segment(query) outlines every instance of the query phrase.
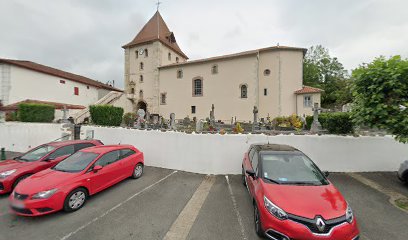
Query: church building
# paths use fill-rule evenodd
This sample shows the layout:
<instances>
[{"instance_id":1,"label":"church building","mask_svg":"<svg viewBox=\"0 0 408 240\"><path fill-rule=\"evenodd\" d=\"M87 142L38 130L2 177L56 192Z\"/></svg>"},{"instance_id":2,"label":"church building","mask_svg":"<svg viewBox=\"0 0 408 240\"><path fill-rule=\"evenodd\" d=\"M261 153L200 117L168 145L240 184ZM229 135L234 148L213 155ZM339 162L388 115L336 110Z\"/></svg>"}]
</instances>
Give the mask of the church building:
<instances>
[{"instance_id":1,"label":"church building","mask_svg":"<svg viewBox=\"0 0 408 240\"><path fill-rule=\"evenodd\" d=\"M204 119L208 118L213 103L215 107L215 119L229 122L233 118L239 121L252 121L254 106L258 109L260 118L284 116L295 114L300 116L313 115L312 108L315 103L320 104L321 90L303 85L303 59L307 50L303 48L280 46L275 46L209 58L189 61L187 56L177 43L174 33L170 31L158 10L131 42L123 46L125 53L125 90L128 99L132 102L134 110L143 109L152 114L156 114L169 118L170 113L175 113L177 120L186 117Z\"/></svg>"}]
</instances>

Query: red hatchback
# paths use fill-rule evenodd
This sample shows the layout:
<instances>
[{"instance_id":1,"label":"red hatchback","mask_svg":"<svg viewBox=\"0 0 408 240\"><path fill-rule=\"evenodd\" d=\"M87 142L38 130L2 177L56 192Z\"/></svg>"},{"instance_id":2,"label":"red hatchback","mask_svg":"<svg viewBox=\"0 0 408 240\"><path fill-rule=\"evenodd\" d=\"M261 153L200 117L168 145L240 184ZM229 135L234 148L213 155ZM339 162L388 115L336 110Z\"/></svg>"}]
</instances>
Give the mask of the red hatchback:
<instances>
[{"instance_id":1,"label":"red hatchback","mask_svg":"<svg viewBox=\"0 0 408 240\"><path fill-rule=\"evenodd\" d=\"M7 160L0 162L0 194L8 193L12 191L19 182L29 176L38 172L54 166L67 157L80 150L89 147L101 145L103 144L98 140L68 140L70 141L49 142L51 143L44 144L37 147L12 160Z\"/></svg>"},{"instance_id":2,"label":"red hatchback","mask_svg":"<svg viewBox=\"0 0 408 240\"><path fill-rule=\"evenodd\" d=\"M252 145L244 157L242 168L242 177L243 183L248 189L253 201L255 229L258 235L267 237L276 240L288 240L292 239L301 240L323 239L338 240L352 240L359 239L359 232L356 220L350 207L341 194L325 176L329 175L322 173L319 169L307 156L297 149L286 145L264 144Z\"/></svg>"},{"instance_id":3,"label":"red hatchback","mask_svg":"<svg viewBox=\"0 0 408 240\"><path fill-rule=\"evenodd\" d=\"M106 146L106 145L83 149L68 157L52 168L40 172L29 177L24 181L17 185L9 199L11 205L11 209L18 215L31 216L37 216L52 213L63 209L68 212L80 209L85 203L87 197L103 190L129 177L140 178L143 172L144 160L143 153L130 145L116 145Z\"/></svg>"}]
</instances>

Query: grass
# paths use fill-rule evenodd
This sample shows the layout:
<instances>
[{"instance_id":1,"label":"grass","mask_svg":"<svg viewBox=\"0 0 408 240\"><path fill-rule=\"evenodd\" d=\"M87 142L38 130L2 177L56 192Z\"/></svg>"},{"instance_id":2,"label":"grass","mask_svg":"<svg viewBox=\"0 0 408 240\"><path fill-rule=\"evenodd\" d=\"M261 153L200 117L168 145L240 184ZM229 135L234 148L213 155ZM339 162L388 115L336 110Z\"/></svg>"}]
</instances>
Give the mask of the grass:
<instances>
[{"instance_id":1,"label":"grass","mask_svg":"<svg viewBox=\"0 0 408 240\"><path fill-rule=\"evenodd\" d=\"M408 198L401 198L396 200L395 199L395 204L402 209L407 210L408 210Z\"/></svg>"}]
</instances>

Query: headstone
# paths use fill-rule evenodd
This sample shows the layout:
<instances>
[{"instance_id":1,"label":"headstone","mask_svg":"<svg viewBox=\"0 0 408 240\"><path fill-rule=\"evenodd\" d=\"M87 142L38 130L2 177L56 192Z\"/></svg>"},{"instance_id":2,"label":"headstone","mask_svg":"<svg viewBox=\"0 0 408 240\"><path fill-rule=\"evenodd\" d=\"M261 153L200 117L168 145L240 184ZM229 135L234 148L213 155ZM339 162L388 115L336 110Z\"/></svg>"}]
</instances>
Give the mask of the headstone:
<instances>
[{"instance_id":1,"label":"headstone","mask_svg":"<svg viewBox=\"0 0 408 240\"><path fill-rule=\"evenodd\" d=\"M258 109L255 105L253 111L253 118L252 131L258 130L259 126L258 125Z\"/></svg>"},{"instance_id":2,"label":"headstone","mask_svg":"<svg viewBox=\"0 0 408 240\"><path fill-rule=\"evenodd\" d=\"M211 124L214 124L215 122L215 114L214 110L215 108L213 103L212 106L210 113L210 120Z\"/></svg>"},{"instance_id":3,"label":"headstone","mask_svg":"<svg viewBox=\"0 0 408 240\"><path fill-rule=\"evenodd\" d=\"M314 113L313 118L313 120L310 131L312 133L318 133L322 131L322 127L318 119L319 111L320 110L319 105L318 103L314 103L314 105L313 109L312 109Z\"/></svg>"},{"instance_id":4,"label":"headstone","mask_svg":"<svg viewBox=\"0 0 408 240\"><path fill-rule=\"evenodd\" d=\"M172 113L170 115L170 130L176 130L175 119L175 115L176 114Z\"/></svg>"},{"instance_id":5,"label":"headstone","mask_svg":"<svg viewBox=\"0 0 408 240\"><path fill-rule=\"evenodd\" d=\"M155 125L159 123L159 117L157 115L153 115L153 124Z\"/></svg>"},{"instance_id":6,"label":"headstone","mask_svg":"<svg viewBox=\"0 0 408 240\"><path fill-rule=\"evenodd\" d=\"M202 132L203 126L203 120L199 119L201 120L196 121L196 132Z\"/></svg>"}]
</instances>

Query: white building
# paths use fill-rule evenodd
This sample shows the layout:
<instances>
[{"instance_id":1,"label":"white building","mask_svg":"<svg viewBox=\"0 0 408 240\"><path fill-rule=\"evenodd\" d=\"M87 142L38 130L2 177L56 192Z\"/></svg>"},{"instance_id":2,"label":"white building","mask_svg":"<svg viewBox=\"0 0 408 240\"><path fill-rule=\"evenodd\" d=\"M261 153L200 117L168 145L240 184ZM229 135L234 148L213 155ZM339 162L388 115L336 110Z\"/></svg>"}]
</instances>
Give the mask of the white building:
<instances>
[{"instance_id":1,"label":"white building","mask_svg":"<svg viewBox=\"0 0 408 240\"><path fill-rule=\"evenodd\" d=\"M48 103L55 106L57 109L61 109L61 106L65 106L70 110L69 115L72 116L82 109L84 109L90 105L95 103L106 97L115 93L120 93L123 91L106 84L78 75L36 63L28 61L4 59L0 59L0 100L5 110L12 110L14 106L21 102L35 102ZM56 119L61 118L61 111L56 111Z\"/></svg>"},{"instance_id":2,"label":"white building","mask_svg":"<svg viewBox=\"0 0 408 240\"><path fill-rule=\"evenodd\" d=\"M190 61L177 43L174 33L170 31L159 12L156 12L154 16L149 20L132 41L123 46L125 53L125 92L133 104L134 112L141 108L148 111L152 114L157 114L168 118L170 113L175 113L177 118L181 119L187 116L199 119L207 119L213 103L215 105L216 119L228 121L235 117L238 121L253 121L253 108L258 107L260 118L283 116L294 114L302 116L311 115L314 103L320 104L321 90L303 85L303 59L307 50L303 48L276 46L227 55Z\"/></svg>"}]
</instances>

